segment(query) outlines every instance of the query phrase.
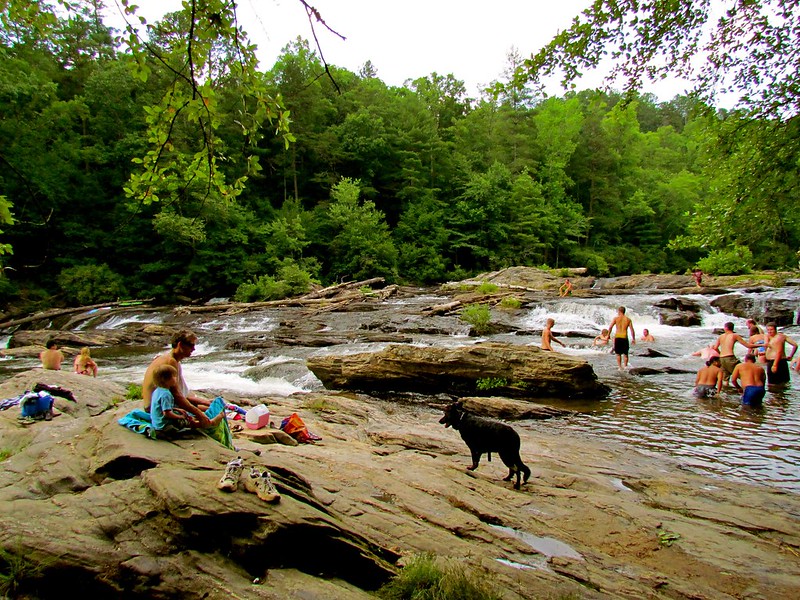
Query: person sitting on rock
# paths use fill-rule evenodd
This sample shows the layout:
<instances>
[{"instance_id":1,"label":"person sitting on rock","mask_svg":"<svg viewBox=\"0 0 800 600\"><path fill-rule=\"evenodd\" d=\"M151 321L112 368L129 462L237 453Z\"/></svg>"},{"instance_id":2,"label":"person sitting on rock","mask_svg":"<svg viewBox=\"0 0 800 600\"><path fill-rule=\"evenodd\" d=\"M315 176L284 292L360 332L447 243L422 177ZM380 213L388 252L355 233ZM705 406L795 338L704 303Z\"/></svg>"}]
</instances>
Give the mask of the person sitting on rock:
<instances>
[{"instance_id":1,"label":"person sitting on rock","mask_svg":"<svg viewBox=\"0 0 800 600\"><path fill-rule=\"evenodd\" d=\"M156 432L170 433L189 428L205 428L196 417L181 409L175 407L175 399L170 390L177 385L178 374L176 369L172 366L167 364L161 364L154 369L153 378L157 386L151 396L150 414L153 427ZM218 425L224 417L224 413L220 413L215 418L210 420L211 427Z\"/></svg>"},{"instance_id":2,"label":"person sitting on rock","mask_svg":"<svg viewBox=\"0 0 800 600\"><path fill-rule=\"evenodd\" d=\"M60 351L56 342L51 339L46 342L46 349L40 353L39 357L42 362L42 368L48 370L61 370L61 365L65 355Z\"/></svg>"},{"instance_id":3,"label":"person sitting on rock","mask_svg":"<svg viewBox=\"0 0 800 600\"><path fill-rule=\"evenodd\" d=\"M148 367L145 373L142 385L142 396L145 411L149 411L151 403L151 396L156 387L154 376L155 369L165 364L173 367L177 372L176 386L170 390L178 406L185 411L194 415L204 426L208 427L207 417L204 412L211 404L209 400L200 397L190 391L183 377L181 364L182 360L191 356L194 351L197 341L197 336L190 330L181 330L174 334L172 338L171 349L155 358Z\"/></svg>"},{"instance_id":4,"label":"person sitting on rock","mask_svg":"<svg viewBox=\"0 0 800 600\"><path fill-rule=\"evenodd\" d=\"M707 361L705 366L698 371L693 392L694 395L701 398L710 397L717 395L721 392L723 380L723 372L720 366L720 357L714 356Z\"/></svg>"},{"instance_id":5,"label":"person sitting on rock","mask_svg":"<svg viewBox=\"0 0 800 600\"><path fill-rule=\"evenodd\" d=\"M78 374L85 375L97 376L98 369L97 365L90 356L90 351L89 347L84 346L81 350L79 355L76 356L74 362L74 372Z\"/></svg>"},{"instance_id":6,"label":"person sitting on rock","mask_svg":"<svg viewBox=\"0 0 800 600\"><path fill-rule=\"evenodd\" d=\"M564 282L559 289L559 297L565 297L571 295L573 288L573 286L568 278Z\"/></svg>"}]
</instances>

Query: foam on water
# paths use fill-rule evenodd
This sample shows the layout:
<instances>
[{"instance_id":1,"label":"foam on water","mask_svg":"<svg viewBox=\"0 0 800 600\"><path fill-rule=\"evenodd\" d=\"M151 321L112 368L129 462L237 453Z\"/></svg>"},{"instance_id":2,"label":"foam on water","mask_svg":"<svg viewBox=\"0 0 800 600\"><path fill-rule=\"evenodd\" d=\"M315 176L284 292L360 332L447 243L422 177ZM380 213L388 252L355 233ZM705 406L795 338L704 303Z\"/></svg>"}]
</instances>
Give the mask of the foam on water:
<instances>
[{"instance_id":1,"label":"foam on water","mask_svg":"<svg viewBox=\"0 0 800 600\"><path fill-rule=\"evenodd\" d=\"M121 328L130 323L143 323L156 324L164 322L163 316L159 313L132 313L126 314L114 315L102 323L97 325L96 329L105 330L112 330ZM78 329L86 329L92 320L88 320Z\"/></svg>"},{"instance_id":2,"label":"foam on water","mask_svg":"<svg viewBox=\"0 0 800 600\"><path fill-rule=\"evenodd\" d=\"M202 323L203 329L222 333L227 332L247 333L248 332L267 332L275 329L277 325L275 319L267 315L263 312L253 312L242 315L230 316L219 316L213 320Z\"/></svg>"}]
</instances>

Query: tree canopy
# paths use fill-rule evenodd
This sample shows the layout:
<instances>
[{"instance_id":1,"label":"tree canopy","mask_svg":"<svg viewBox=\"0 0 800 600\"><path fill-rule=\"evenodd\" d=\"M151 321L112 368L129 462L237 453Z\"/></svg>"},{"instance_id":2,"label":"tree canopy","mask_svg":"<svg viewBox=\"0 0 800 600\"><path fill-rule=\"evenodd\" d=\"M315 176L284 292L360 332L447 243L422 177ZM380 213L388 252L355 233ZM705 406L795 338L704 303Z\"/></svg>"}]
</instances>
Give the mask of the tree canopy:
<instances>
[{"instance_id":1,"label":"tree canopy","mask_svg":"<svg viewBox=\"0 0 800 600\"><path fill-rule=\"evenodd\" d=\"M595 0L562 32L521 66L517 77L539 81L548 75L559 74L564 84L572 83L588 70L610 64L606 81L627 91L640 91L645 82L671 77L680 77L692 83L698 96L712 106L719 94L736 94L741 107L759 116L787 118L797 115L800 104L800 16L797 0Z\"/></svg>"},{"instance_id":2,"label":"tree canopy","mask_svg":"<svg viewBox=\"0 0 800 600\"><path fill-rule=\"evenodd\" d=\"M0 300L50 303L93 301L143 295L167 300L235 295L243 299L273 298L306 290L313 280L323 283L381 276L393 281L429 284L517 264L553 268L585 265L593 275L612 275L643 271L684 272L702 261L706 272L796 265L800 236L798 201L800 120L783 109L720 111L697 96L680 96L665 102L635 90L574 90L546 99L531 89L522 71L535 65L512 50L498 84L470 99L456 74L433 74L388 87L369 61L357 73L328 64L306 39L290 40L273 65L258 65L231 2L187 0L180 11L151 24L136 18L122 34L104 26L98 1L59 4L0 0L0 267ZM781 85L764 78L765 90Z\"/></svg>"}]
</instances>

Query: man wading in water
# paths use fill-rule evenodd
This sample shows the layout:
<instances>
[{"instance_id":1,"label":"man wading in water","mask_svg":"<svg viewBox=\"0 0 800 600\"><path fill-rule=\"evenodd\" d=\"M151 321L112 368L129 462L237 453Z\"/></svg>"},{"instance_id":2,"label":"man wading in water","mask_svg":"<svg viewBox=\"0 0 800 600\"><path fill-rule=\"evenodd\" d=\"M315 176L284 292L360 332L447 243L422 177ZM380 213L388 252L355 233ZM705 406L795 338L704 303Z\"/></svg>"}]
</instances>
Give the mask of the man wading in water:
<instances>
[{"instance_id":1,"label":"man wading in water","mask_svg":"<svg viewBox=\"0 0 800 600\"><path fill-rule=\"evenodd\" d=\"M721 366L724 373L725 384L727 384L730 377L739 361L734 354L734 347L737 342L749 349L755 348L757 346L745 341L742 337L734 332L734 326L732 322L726 322L723 327L724 331L719 337L713 348L719 352Z\"/></svg>"},{"instance_id":2,"label":"man wading in water","mask_svg":"<svg viewBox=\"0 0 800 600\"><path fill-rule=\"evenodd\" d=\"M631 343L636 344L636 339L635 332L630 318L625 315L626 310L624 306L619 306L617 315L612 321L608 328L610 333L616 326L616 331L614 337L614 352L617 356L618 368L623 369L622 359L624 355L624 367L627 368L629 360L629 347ZM630 330L631 336L631 342L628 338L628 330Z\"/></svg>"}]
</instances>

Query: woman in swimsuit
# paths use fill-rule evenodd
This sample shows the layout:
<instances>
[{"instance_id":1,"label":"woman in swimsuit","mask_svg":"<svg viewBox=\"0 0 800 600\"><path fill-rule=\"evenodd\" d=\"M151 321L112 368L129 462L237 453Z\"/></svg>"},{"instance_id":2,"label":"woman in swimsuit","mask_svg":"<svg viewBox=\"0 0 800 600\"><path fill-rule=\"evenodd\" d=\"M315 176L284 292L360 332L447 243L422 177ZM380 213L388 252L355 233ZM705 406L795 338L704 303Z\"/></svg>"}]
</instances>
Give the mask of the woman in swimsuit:
<instances>
[{"instance_id":1,"label":"woman in swimsuit","mask_svg":"<svg viewBox=\"0 0 800 600\"><path fill-rule=\"evenodd\" d=\"M90 351L88 347L83 347L80 352L80 354L76 356L74 363L74 372L78 374L85 375L97 376L98 367L97 366L90 356Z\"/></svg>"}]
</instances>

